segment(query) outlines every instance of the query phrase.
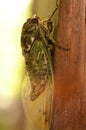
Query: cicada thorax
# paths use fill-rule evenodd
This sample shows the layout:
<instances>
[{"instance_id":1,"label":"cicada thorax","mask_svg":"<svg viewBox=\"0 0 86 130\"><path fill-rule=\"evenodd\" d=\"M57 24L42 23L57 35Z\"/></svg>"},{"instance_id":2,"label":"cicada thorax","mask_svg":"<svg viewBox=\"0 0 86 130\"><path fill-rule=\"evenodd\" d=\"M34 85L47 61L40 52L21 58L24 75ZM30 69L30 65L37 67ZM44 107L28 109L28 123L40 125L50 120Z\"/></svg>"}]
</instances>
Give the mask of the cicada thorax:
<instances>
[{"instance_id":1,"label":"cicada thorax","mask_svg":"<svg viewBox=\"0 0 86 130\"><path fill-rule=\"evenodd\" d=\"M51 51L48 37L47 37L49 32L48 32L46 28L41 22L39 18L35 17L36 18L28 19L27 21L24 25L22 30L21 41L22 51L25 58L26 70L29 75L31 87L31 93L30 97L32 101L33 100L37 98L44 90L46 88L47 84L53 84L53 77L52 64Z\"/></svg>"}]
</instances>

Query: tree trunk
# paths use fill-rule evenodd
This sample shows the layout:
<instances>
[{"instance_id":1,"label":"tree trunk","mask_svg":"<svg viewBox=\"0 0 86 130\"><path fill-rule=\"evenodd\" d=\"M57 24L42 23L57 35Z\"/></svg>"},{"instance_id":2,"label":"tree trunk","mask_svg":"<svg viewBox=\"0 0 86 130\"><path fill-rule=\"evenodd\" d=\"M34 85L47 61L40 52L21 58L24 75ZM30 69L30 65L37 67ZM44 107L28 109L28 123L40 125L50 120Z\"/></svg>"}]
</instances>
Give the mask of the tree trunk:
<instances>
[{"instance_id":1,"label":"tree trunk","mask_svg":"<svg viewBox=\"0 0 86 130\"><path fill-rule=\"evenodd\" d=\"M86 34L86 0L61 0L60 2L59 15L58 27L57 34L57 39L62 46L70 48L70 50L68 51L61 51L56 48L55 53L55 87L54 106L53 115L52 119L51 130L86 130L86 38L85 40Z\"/></svg>"}]
</instances>

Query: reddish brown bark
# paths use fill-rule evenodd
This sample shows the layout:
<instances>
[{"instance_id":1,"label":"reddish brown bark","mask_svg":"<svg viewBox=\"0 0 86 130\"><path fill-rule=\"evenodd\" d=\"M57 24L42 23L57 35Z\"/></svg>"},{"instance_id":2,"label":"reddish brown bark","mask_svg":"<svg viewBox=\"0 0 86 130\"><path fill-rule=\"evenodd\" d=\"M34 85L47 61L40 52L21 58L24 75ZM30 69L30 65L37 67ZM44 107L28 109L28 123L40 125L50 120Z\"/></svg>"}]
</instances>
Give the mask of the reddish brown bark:
<instances>
[{"instance_id":1,"label":"reddish brown bark","mask_svg":"<svg viewBox=\"0 0 86 130\"><path fill-rule=\"evenodd\" d=\"M72 49L69 51L61 51L57 49L55 51L55 87L54 106L53 115L52 119L51 130L86 130L86 38L85 40L86 34L86 14L85 10L86 8L86 4L85 0L61 0L60 2L59 17L57 33L57 40L61 43L63 47L69 47Z\"/></svg>"}]
</instances>

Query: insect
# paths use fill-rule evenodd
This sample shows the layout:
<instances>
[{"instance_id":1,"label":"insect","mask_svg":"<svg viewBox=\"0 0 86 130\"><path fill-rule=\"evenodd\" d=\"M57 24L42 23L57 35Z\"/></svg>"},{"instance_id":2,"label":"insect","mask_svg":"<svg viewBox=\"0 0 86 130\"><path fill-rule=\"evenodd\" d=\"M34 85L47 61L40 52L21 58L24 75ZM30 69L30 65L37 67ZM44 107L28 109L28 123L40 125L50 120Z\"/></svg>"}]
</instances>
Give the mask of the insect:
<instances>
[{"instance_id":1,"label":"insect","mask_svg":"<svg viewBox=\"0 0 86 130\"><path fill-rule=\"evenodd\" d=\"M31 87L31 92L30 97L31 101L34 101L45 89L47 85L48 84L52 84L52 86L54 85L53 72L53 65L52 61L53 57L53 54L55 43L54 39L51 39L50 36L52 32L53 28L52 18L58 8L58 4L55 5L57 5L55 9L49 18L45 20L41 20L37 15L35 15L27 20L24 24L22 28L21 37L21 41L22 53L25 58L26 70L29 75ZM60 49L66 50L68 49L63 48L59 45L56 46Z\"/></svg>"}]
</instances>

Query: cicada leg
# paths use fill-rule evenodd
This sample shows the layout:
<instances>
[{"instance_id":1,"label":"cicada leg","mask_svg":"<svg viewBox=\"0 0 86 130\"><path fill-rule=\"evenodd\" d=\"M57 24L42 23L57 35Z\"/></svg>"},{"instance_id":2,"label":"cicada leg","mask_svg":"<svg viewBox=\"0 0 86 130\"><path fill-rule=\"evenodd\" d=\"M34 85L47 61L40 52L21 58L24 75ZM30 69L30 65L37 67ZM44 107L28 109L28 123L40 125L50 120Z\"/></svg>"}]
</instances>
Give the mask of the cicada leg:
<instances>
[{"instance_id":1,"label":"cicada leg","mask_svg":"<svg viewBox=\"0 0 86 130\"><path fill-rule=\"evenodd\" d=\"M57 42L53 39L47 38L48 42L48 46L53 46L59 49L60 50L62 50L67 51L71 49L69 48L65 48L60 45L58 41ZM51 50L52 50L52 49L51 48Z\"/></svg>"}]
</instances>

